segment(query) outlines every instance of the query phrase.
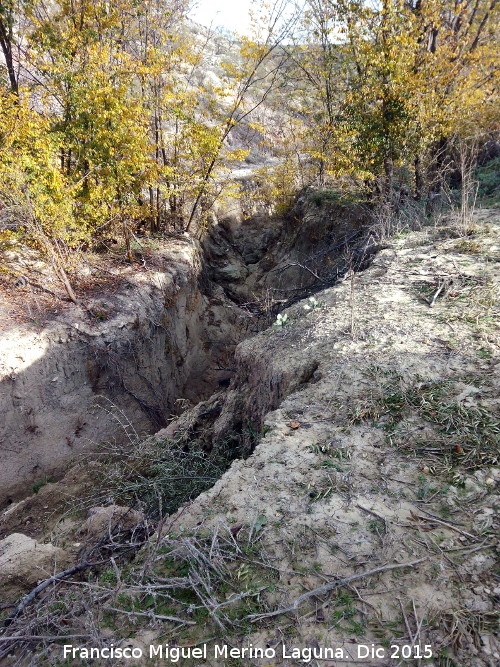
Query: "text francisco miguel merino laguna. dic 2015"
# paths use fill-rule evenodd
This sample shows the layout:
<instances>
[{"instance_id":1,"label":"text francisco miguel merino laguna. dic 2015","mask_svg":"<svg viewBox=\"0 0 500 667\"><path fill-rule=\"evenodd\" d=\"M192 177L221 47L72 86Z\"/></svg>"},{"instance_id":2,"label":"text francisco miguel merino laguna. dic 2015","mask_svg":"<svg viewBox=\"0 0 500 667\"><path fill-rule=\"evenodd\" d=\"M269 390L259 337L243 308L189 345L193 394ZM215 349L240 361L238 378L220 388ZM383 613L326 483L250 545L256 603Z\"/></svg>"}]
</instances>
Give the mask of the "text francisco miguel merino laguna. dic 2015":
<instances>
[{"instance_id":1,"label":"text francisco miguel merino laguna. dic 2015","mask_svg":"<svg viewBox=\"0 0 500 667\"><path fill-rule=\"evenodd\" d=\"M119 647L112 644L108 647L79 647L67 644L63 646L63 658L104 660L113 659L122 659L134 661L140 659L162 660L175 664L182 660L205 660L209 658L223 660L232 659L272 659L278 657L300 660L306 664L314 659L324 660L359 659L381 660L386 658L397 659L432 659L433 653L431 645L405 645L397 644L387 647L371 644L359 644L348 647L291 647L284 644L278 647L268 647L262 648L251 645L241 648L232 647L225 644L203 644L196 647L183 647L160 644L151 645L145 649L140 647L126 646Z\"/></svg>"}]
</instances>

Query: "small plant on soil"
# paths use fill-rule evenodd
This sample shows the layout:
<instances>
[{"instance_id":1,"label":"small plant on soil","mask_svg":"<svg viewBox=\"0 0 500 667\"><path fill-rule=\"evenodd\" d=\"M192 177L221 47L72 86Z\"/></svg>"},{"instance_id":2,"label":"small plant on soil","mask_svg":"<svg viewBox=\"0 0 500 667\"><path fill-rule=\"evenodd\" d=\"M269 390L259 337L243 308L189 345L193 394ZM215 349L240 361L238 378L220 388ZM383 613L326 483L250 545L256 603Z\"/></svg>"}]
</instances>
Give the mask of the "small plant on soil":
<instances>
[{"instance_id":1,"label":"small plant on soil","mask_svg":"<svg viewBox=\"0 0 500 667\"><path fill-rule=\"evenodd\" d=\"M477 254L481 252L481 248L480 244L473 240L463 239L456 243L453 247L454 250L461 253L470 254Z\"/></svg>"},{"instance_id":2,"label":"small plant on soil","mask_svg":"<svg viewBox=\"0 0 500 667\"><path fill-rule=\"evenodd\" d=\"M33 484L32 489L33 493L36 494L47 484L53 482L53 478L44 478L40 480L39 480Z\"/></svg>"},{"instance_id":3,"label":"small plant on soil","mask_svg":"<svg viewBox=\"0 0 500 667\"><path fill-rule=\"evenodd\" d=\"M278 314L276 321L274 322L274 326L280 328L285 326L290 323L288 316L288 314L284 313L286 314Z\"/></svg>"},{"instance_id":4,"label":"small plant on soil","mask_svg":"<svg viewBox=\"0 0 500 667\"><path fill-rule=\"evenodd\" d=\"M304 311L310 311L315 309L320 308L324 305L320 302L313 296L311 296L303 306Z\"/></svg>"}]
</instances>

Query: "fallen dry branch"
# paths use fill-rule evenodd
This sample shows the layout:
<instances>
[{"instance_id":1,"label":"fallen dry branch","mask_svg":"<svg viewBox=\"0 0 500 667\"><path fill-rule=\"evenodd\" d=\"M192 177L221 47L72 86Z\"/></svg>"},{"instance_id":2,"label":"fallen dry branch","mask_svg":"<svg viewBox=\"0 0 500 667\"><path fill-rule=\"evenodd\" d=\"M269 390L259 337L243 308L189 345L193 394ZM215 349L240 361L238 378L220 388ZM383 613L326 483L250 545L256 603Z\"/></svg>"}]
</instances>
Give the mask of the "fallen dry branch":
<instances>
[{"instance_id":1,"label":"fallen dry branch","mask_svg":"<svg viewBox=\"0 0 500 667\"><path fill-rule=\"evenodd\" d=\"M436 301L440 294L446 286L448 282L444 279L442 283L440 278L438 281L438 287L437 291L433 294L432 300L428 301L429 307L433 308Z\"/></svg>"},{"instance_id":2,"label":"fallen dry branch","mask_svg":"<svg viewBox=\"0 0 500 667\"><path fill-rule=\"evenodd\" d=\"M405 563L382 566L368 571L350 576L343 579L339 579L307 592L297 598L289 607L276 610L276 611L263 614L255 614L248 617L251 622L254 622L284 614L297 610L303 602L312 597L320 596L333 590L338 587L344 586L354 581L364 578L386 571L411 567L428 559L425 557Z\"/></svg>"},{"instance_id":3,"label":"fallen dry branch","mask_svg":"<svg viewBox=\"0 0 500 667\"><path fill-rule=\"evenodd\" d=\"M362 505L358 503L357 506L358 508L375 517L383 522L384 526L384 533L385 535L388 531L388 521L391 521L387 519L383 516L384 515L379 514L373 510L365 507Z\"/></svg>"},{"instance_id":4,"label":"fallen dry branch","mask_svg":"<svg viewBox=\"0 0 500 667\"><path fill-rule=\"evenodd\" d=\"M55 636L39 635L16 635L12 636L0 637L0 642L17 641L37 641L42 640L47 641L51 641L55 642L67 639L80 638L88 638L91 636L88 634L72 634L68 635Z\"/></svg>"},{"instance_id":5,"label":"fallen dry branch","mask_svg":"<svg viewBox=\"0 0 500 667\"><path fill-rule=\"evenodd\" d=\"M54 583L74 574L82 571L96 564L86 562L72 567L53 575L41 583L22 599L15 609L7 618L4 622L5 627L11 625L14 621L35 598L49 586Z\"/></svg>"},{"instance_id":6,"label":"fallen dry branch","mask_svg":"<svg viewBox=\"0 0 500 667\"><path fill-rule=\"evenodd\" d=\"M435 518L430 518L419 515L417 515L410 511L412 518L417 519L421 521L432 523L436 523L444 526L470 539L478 541L478 537L471 534L458 528L454 525L444 520Z\"/></svg>"},{"instance_id":7,"label":"fallen dry branch","mask_svg":"<svg viewBox=\"0 0 500 667\"><path fill-rule=\"evenodd\" d=\"M465 525L449 519L443 519L427 511L422 508L418 507L419 511L434 519L437 519L446 523L461 527Z\"/></svg>"},{"instance_id":8,"label":"fallen dry branch","mask_svg":"<svg viewBox=\"0 0 500 667\"><path fill-rule=\"evenodd\" d=\"M325 284L328 282L322 278L316 273L308 267L297 262L293 262L286 265L286 266L279 269L279 272L282 273L287 269L293 267L298 267L308 272L315 278L322 283Z\"/></svg>"},{"instance_id":9,"label":"fallen dry branch","mask_svg":"<svg viewBox=\"0 0 500 667\"><path fill-rule=\"evenodd\" d=\"M152 613L144 612L128 611L117 608L107 606L103 608L106 610L130 616L136 616L145 617L154 620L170 621L179 623L187 625L196 625L196 622L180 618L175 616L159 615Z\"/></svg>"},{"instance_id":10,"label":"fallen dry branch","mask_svg":"<svg viewBox=\"0 0 500 667\"><path fill-rule=\"evenodd\" d=\"M4 621L4 627L10 626L36 598L40 594L52 584L59 582L73 575L88 569L102 565L109 561L110 557L95 561L90 560L93 554L100 548L114 546L112 540L129 532L130 531L121 531L113 534L113 531L109 530L109 534L104 536L87 554L83 556L84 560L78 564L55 574L43 581L21 600L14 610ZM121 555L142 546L144 539L139 543L127 544L126 549Z\"/></svg>"}]
</instances>

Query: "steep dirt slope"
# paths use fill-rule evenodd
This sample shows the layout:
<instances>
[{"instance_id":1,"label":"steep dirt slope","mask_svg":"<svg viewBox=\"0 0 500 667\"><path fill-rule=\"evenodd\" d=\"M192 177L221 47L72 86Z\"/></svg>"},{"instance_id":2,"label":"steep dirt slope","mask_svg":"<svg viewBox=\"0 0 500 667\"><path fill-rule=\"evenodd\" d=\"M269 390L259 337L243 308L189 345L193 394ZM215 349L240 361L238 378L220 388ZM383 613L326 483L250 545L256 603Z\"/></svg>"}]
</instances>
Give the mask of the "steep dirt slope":
<instances>
[{"instance_id":1,"label":"steep dirt slope","mask_svg":"<svg viewBox=\"0 0 500 667\"><path fill-rule=\"evenodd\" d=\"M306 647L343 647L345 660L334 661L339 666L356 659L358 644L431 645L434 658L429 664L495 665L500 657L500 646L493 636L500 590L494 576L498 501L498 420L499 341L497 328L498 222L489 213L479 216L480 232L472 238L442 239L438 233L413 234L396 241L364 272L316 295L317 304L301 302L289 310L285 326L274 326L237 347L237 373L210 435L216 442L244 424L251 424L251 433L266 433L249 459L235 463L211 490L181 510L173 525L194 541L206 532L239 535L240 554L229 567L240 591L257 591L247 609L238 609L236 617L245 630L235 642L242 646L277 646L276 660L243 660L241 664L300 664L281 655L281 644ZM307 595L293 612L265 618L276 609L289 607L300 595L327 583L381 567L416 562L413 566L366 577L329 595ZM384 660L364 660L364 664L400 664L402 653L394 648L394 660L386 649ZM189 414L168 429L169 437L189 426ZM189 631L200 640L218 631ZM266 567L276 574L271 586L266 577ZM230 627L235 618L228 611L226 621ZM171 531L166 544L174 544Z\"/></svg>"},{"instance_id":2,"label":"steep dirt slope","mask_svg":"<svg viewBox=\"0 0 500 667\"><path fill-rule=\"evenodd\" d=\"M365 272L356 274L285 311L275 325L240 344L236 350L236 372L230 388L184 414L154 438L163 447L187 433L186 447L198 437L208 449L239 435L254 451L248 458L235 462L211 489L165 520L136 558L118 576L112 568L92 576L84 590L58 588L50 600L65 609L65 632L88 634L87 646L135 646L147 653L150 643L191 647L207 641L207 659L180 662L185 665L297 665L330 646L342 651L317 663L340 666L356 663L375 665L421 664L479 666L499 664L500 646L495 636L500 589L493 573L498 546L498 415L499 342L496 322L499 236L498 216L483 211L472 236L458 237L432 229L394 239ZM214 642L269 649L267 657L216 658ZM61 657L60 647L51 643L36 659ZM378 657L358 652L360 643L379 650ZM41 634L44 626L30 621L29 627ZM71 593L73 617L64 602ZM144 658L135 664L156 664Z\"/></svg>"},{"instance_id":3,"label":"steep dirt slope","mask_svg":"<svg viewBox=\"0 0 500 667\"><path fill-rule=\"evenodd\" d=\"M273 311L311 286L311 273L296 264L302 262L325 275L317 287L346 270L340 249L351 236L354 246L367 221L358 211L336 206L318 206L307 192L287 217L272 217L256 190L251 170L244 170L241 185L246 195L220 207L201 243L180 235L163 241L139 239L134 266L124 263L115 255L101 257L84 257L71 276L82 305L70 304L48 266L34 252L22 247L3 253L6 270L0 277L0 383L0 450L5 464L0 472L0 507L36 485L58 477L70 461L102 441L156 432L186 405L206 397L232 376L233 349L241 340L268 325ZM317 251L327 245L334 247L330 254Z\"/></svg>"},{"instance_id":4,"label":"steep dirt slope","mask_svg":"<svg viewBox=\"0 0 500 667\"><path fill-rule=\"evenodd\" d=\"M178 520L184 530L252 527L260 557L278 572L273 594L264 593L254 615L263 615L259 631L250 625L244 641L259 646L280 639L293 646L345 646L345 665L356 656L355 644L394 640L400 644L431 644L436 664L495 665L500 657L500 646L491 634L500 593L494 574L498 511L498 433L499 340L497 327L498 219L487 213L479 216L482 231L472 238L440 239L438 234L411 234L380 253L369 270L319 294L312 309L302 302L288 310L285 326L276 326L241 344L237 350L237 373L211 434L216 442L243 423L252 423L252 431L265 434L251 457L234 465L213 488L181 511ZM340 577L347 577L383 566L423 559L412 567L366 578L336 594L311 596L293 612L265 620L265 609L287 608L300 594ZM177 428L183 429L190 423L186 414ZM274 664L297 664L292 660L277 660ZM373 664L400 664L387 659Z\"/></svg>"},{"instance_id":5,"label":"steep dirt slope","mask_svg":"<svg viewBox=\"0 0 500 667\"><path fill-rule=\"evenodd\" d=\"M71 460L97 443L124 435L122 425L128 422L137 433L151 433L166 425L179 410L178 398L195 402L211 393L225 374L216 371L217 364L227 365L232 350L246 332L249 315L233 307L228 308L223 292L214 287L209 296L200 290L200 247L187 239L172 238L136 267L119 266L112 277L116 283L102 288L100 294L82 295L83 307L58 300L56 313L42 313L39 320L13 317L16 305L0 299L0 311L5 314L0 332L0 451L2 458L0 473L0 506L33 484L58 476ZM48 272L36 281L29 267L23 266L24 273L30 278L17 289L10 278L10 291L34 306L41 291L32 284L50 285ZM19 267L24 253L19 251L6 258L9 265Z\"/></svg>"}]
</instances>

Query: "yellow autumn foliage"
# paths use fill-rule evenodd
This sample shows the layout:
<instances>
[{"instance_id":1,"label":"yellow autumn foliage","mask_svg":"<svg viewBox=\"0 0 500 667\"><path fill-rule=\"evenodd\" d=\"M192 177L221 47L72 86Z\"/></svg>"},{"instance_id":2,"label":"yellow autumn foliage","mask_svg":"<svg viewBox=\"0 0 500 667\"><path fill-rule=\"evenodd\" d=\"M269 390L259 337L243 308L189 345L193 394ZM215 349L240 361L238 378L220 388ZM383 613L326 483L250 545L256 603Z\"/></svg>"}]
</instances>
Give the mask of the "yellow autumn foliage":
<instances>
[{"instance_id":1,"label":"yellow autumn foliage","mask_svg":"<svg viewBox=\"0 0 500 667\"><path fill-rule=\"evenodd\" d=\"M77 225L73 213L73 185L60 170L57 156L60 150L62 137L57 133L51 131L51 120L30 108L26 101L20 100L14 95L8 93L0 96L0 196L2 208L1 213L4 225L11 230L17 230L28 235L34 218L51 237L73 244L86 236L86 231L84 227Z\"/></svg>"}]
</instances>

